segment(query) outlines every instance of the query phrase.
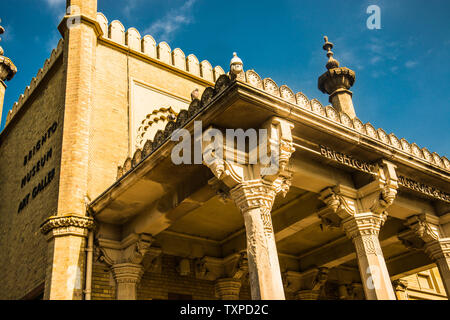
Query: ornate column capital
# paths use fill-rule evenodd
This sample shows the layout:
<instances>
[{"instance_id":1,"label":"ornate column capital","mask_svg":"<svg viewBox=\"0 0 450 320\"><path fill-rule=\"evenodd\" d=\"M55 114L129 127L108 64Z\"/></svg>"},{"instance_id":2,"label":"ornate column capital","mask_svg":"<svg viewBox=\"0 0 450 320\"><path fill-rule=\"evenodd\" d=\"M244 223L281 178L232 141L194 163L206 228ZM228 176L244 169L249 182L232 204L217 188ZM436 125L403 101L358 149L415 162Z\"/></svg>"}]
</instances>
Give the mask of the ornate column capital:
<instances>
[{"instance_id":1,"label":"ornate column capital","mask_svg":"<svg viewBox=\"0 0 450 320\"><path fill-rule=\"evenodd\" d=\"M117 300L137 300L137 287L141 279L144 272L144 268L141 264L129 263L122 263L120 264L116 264L111 266L112 273L114 278L116 282L116 296Z\"/></svg>"},{"instance_id":2,"label":"ornate column capital","mask_svg":"<svg viewBox=\"0 0 450 320\"><path fill-rule=\"evenodd\" d=\"M370 212L365 213L358 213L353 216L346 219L342 221L342 226L348 237L353 240L355 238L361 236L366 236L373 235L378 237L380 230L387 218L387 214L378 214Z\"/></svg>"},{"instance_id":3,"label":"ornate column capital","mask_svg":"<svg viewBox=\"0 0 450 320\"><path fill-rule=\"evenodd\" d=\"M139 283L144 272L142 265L138 264L126 263L121 264L114 264L111 268L114 278L118 284L126 284L131 283L135 284Z\"/></svg>"},{"instance_id":4,"label":"ornate column capital","mask_svg":"<svg viewBox=\"0 0 450 320\"><path fill-rule=\"evenodd\" d=\"M433 241L425 244L425 248L424 246L425 251L430 257L433 261L437 261L441 259L450 259L450 238L445 238L437 241Z\"/></svg>"},{"instance_id":5,"label":"ornate column capital","mask_svg":"<svg viewBox=\"0 0 450 320\"><path fill-rule=\"evenodd\" d=\"M40 228L41 233L47 236L48 241L49 240L54 237L64 236L69 235L73 235L83 237L87 237L88 231L94 228L94 222L93 218L88 217L84 216L72 215L67 215L65 216L53 216L44 221Z\"/></svg>"},{"instance_id":6,"label":"ornate column capital","mask_svg":"<svg viewBox=\"0 0 450 320\"><path fill-rule=\"evenodd\" d=\"M271 210L276 195L276 191L274 187L270 184L264 181L258 180L252 181L246 181L242 183L236 187L230 190L230 194L232 198L241 212L245 212L257 208L263 208L269 211Z\"/></svg>"},{"instance_id":7,"label":"ornate column capital","mask_svg":"<svg viewBox=\"0 0 450 320\"><path fill-rule=\"evenodd\" d=\"M332 188L325 188L320 194L319 199L325 203L326 207L317 213L325 225L337 228L342 227L347 234L351 239L359 235L368 235L372 234L378 236L381 227L387 219L387 215L385 211L382 210L377 212L359 212L357 206L357 201L350 197L347 192L341 192L339 185L338 187Z\"/></svg>"},{"instance_id":8,"label":"ornate column capital","mask_svg":"<svg viewBox=\"0 0 450 320\"><path fill-rule=\"evenodd\" d=\"M215 284L215 288L216 296L220 298L222 300L239 300L240 289L241 289L242 284L240 280L238 280L231 278L224 278L217 280Z\"/></svg>"},{"instance_id":9,"label":"ornate column capital","mask_svg":"<svg viewBox=\"0 0 450 320\"><path fill-rule=\"evenodd\" d=\"M234 139L232 145L216 145L212 142L204 148L205 156L204 164L211 170L218 180L222 181L230 190L245 181L262 180L272 183L277 191L285 193L289 190L291 174L288 169L288 163L295 149L293 145L293 140L291 131L294 126L290 121L277 117L273 117L260 127L268 134L259 133L259 144L257 150L258 159L252 159L248 153L242 155L243 151L237 151L241 153L238 160L232 156L229 160L230 154L235 155L235 151ZM210 150L216 151L209 155ZM222 150L216 150L216 148L222 148ZM205 138L205 141L210 140ZM267 161L270 163L263 163ZM227 155L226 159L223 158Z\"/></svg>"}]
</instances>

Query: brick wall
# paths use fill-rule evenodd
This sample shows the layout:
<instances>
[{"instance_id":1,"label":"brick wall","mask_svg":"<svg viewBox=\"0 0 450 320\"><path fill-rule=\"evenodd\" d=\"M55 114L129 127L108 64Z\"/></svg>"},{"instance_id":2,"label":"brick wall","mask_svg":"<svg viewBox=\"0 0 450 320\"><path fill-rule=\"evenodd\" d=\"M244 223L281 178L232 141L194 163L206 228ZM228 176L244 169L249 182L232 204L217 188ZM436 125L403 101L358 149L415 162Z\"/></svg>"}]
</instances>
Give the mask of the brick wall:
<instances>
[{"instance_id":1,"label":"brick wall","mask_svg":"<svg viewBox=\"0 0 450 320\"><path fill-rule=\"evenodd\" d=\"M191 296L195 300L216 300L214 286L214 281L199 280L192 274L185 276L180 276L176 269L179 258L172 256L164 255L162 258L162 269L161 273L151 272L145 272L138 287L138 300L145 300L153 299L168 300L169 293L174 294ZM92 297L93 300L108 300L115 299L115 284L112 276L109 267L104 264L96 263L93 270ZM244 283L241 289L240 300L250 300L251 298L249 285ZM193 264L190 266L192 271Z\"/></svg>"},{"instance_id":2,"label":"brick wall","mask_svg":"<svg viewBox=\"0 0 450 320\"><path fill-rule=\"evenodd\" d=\"M63 119L63 91L64 75L61 55L13 120L3 132L0 141L0 272L0 299L20 299L44 282L45 278L47 251L47 243L45 238L40 232L40 225L48 217L55 213L57 208L59 166L60 166ZM29 162L24 165L24 159L55 121L58 123L56 131L34 154ZM30 180L26 185L22 187L22 180L51 148L52 156L45 164ZM33 190L52 168L55 168L55 177L50 184L33 199L32 194ZM28 204L18 213L19 204L29 192L30 194Z\"/></svg>"}]
</instances>

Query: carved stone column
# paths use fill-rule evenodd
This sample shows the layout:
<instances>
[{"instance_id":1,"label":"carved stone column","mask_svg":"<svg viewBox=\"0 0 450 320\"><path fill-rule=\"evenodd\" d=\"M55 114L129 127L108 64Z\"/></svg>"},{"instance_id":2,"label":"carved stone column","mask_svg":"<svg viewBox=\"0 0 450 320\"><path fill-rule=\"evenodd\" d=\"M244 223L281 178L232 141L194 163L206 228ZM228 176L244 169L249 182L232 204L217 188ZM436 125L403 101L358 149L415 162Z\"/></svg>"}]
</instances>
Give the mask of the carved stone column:
<instances>
[{"instance_id":1,"label":"carved stone column","mask_svg":"<svg viewBox=\"0 0 450 320\"><path fill-rule=\"evenodd\" d=\"M256 300L265 299L285 299L284 294L278 257L272 224L271 213L272 206L275 198L276 192L272 186L264 181L251 181L240 184L237 188L232 189L230 193L236 204L243 214L247 237L247 247L249 263L252 298Z\"/></svg>"},{"instance_id":2,"label":"carved stone column","mask_svg":"<svg viewBox=\"0 0 450 320\"><path fill-rule=\"evenodd\" d=\"M315 268L302 273L289 271L284 274L286 286L286 291L293 293L295 297L299 300L318 300L322 290L328 278L328 268Z\"/></svg>"},{"instance_id":3,"label":"carved stone column","mask_svg":"<svg viewBox=\"0 0 450 320\"><path fill-rule=\"evenodd\" d=\"M278 193L286 194L290 186L291 173L287 169L289 159L294 151L291 134L292 124L280 118L274 117L263 126L268 132L266 143L267 148L271 153L270 157L277 160L275 166L259 163L255 164L229 161L217 157L205 163L212 171L218 180L225 184L229 191L230 196L243 215L246 230L249 273L252 299L257 300L265 299L276 300L284 300L285 298L272 223L271 212L275 198ZM223 154L229 154L231 150L234 154L234 146L225 146Z\"/></svg>"},{"instance_id":4,"label":"carved stone column","mask_svg":"<svg viewBox=\"0 0 450 320\"><path fill-rule=\"evenodd\" d=\"M409 248L423 250L436 264L439 270L447 295L450 300L450 238L444 238L439 229L439 218L428 214L409 217L405 224L411 229L399 235L400 240Z\"/></svg>"},{"instance_id":5,"label":"carved stone column","mask_svg":"<svg viewBox=\"0 0 450 320\"><path fill-rule=\"evenodd\" d=\"M355 246L359 268L366 299L371 300L395 300L395 296L385 262L378 237L380 229L388 217L386 210L394 201L398 185L394 165L384 160L379 167L378 179L361 188L355 193L343 188L328 188L322 191L321 199L328 206L318 214L326 224L336 227L342 227Z\"/></svg>"},{"instance_id":6,"label":"carved stone column","mask_svg":"<svg viewBox=\"0 0 450 320\"><path fill-rule=\"evenodd\" d=\"M103 239L98 240L102 256L99 258L110 266L117 286L116 289L116 296L117 300L137 300L137 287L144 272L144 268L142 262L146 253L150 251L150 247L153 239L150 235L144 234L139 235L135 234L132 234L120 242Z\"/></svg>"},{"instance_id":7,"label":"carved stone column","mask_svg":"<svg viewBox=\"0 0 450 320\"><path fill-rule=\"evenodd\" d=\"M393 287L395 291L397 299L398 300L408 300L407 290L408 284L409 283L405 280L400 279L393 282Z\"/></svg>"},{"instance_id":8,"label":"carved stone column","mask_svg":"<svg viewBox=\"0 0 450 320\"><path fill-rule=\"evenodd\" d=\"M378 215L371 213L365 213L363 214L355 214L355 216L342 222L343 227L347 234L352 240L355 246L359 268L367 299L372 300L395 300L395 297L378 237L380 228L385 223L386 215Z\"/></svg>"},{"instance_id":9,"label":"carved stone column","mask_svg":"<svg viewBox=\"0 0 450 320\"><path fill-rule=\"evenodd\" d=\"M85 256L84 252L86 239L88 233L94 226L94 222L92 218L81 216L70 215L70 216L49 217L41 226L41 232L47 237L48 247L48 252L44 300L81 300L83 296L82 292L84 281L83 277ZM57 251L57 256L54 255Z\"/></svg>"},{"instance_id":10,"label":"carved stone column","mask_svg":"<svg viewBox=\"0 0 450 320\"><path fill-rule=\"evenodd\" d=\"M117 300L137 300L137 286L139 283L143 274L143 269L142 265L138 264L126 263L121 264L116 264L111 266L112 272L117 285L116 291L117 293Z\"/></svg>"}]
</instances>

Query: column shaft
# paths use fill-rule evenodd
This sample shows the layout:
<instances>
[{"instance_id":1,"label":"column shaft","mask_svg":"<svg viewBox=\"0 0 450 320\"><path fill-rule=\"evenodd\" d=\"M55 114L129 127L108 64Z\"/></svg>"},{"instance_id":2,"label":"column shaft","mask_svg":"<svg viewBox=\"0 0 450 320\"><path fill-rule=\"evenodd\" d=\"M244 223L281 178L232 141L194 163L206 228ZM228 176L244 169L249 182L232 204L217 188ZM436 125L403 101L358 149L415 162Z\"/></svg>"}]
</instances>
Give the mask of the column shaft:
<instances>
[{"instance_id":1,"label":"column shaft","mask_svg":"<svg viewBox=\"0 0 450 320\"><path fill-rule=\"evenodd\" d=\"M357 258L365 295L367 300L394 300L396 299L388 272L377 234L370 234L368 235L362 235L354 237L353 240L357 254Z\"/></svg>"},{"instance_id":2,"label":"column shaft","mask_svg":"<svg viewBox=\"0 0 450 320\"><path fill-rule=\"evenodd\" d=\"M247 210L243 213L247 237L247 247L251 292L253 300L284 300L285 298L281 274L278 257L271 221L270 211L260 208Z\"/></svg>"}]
</instances>

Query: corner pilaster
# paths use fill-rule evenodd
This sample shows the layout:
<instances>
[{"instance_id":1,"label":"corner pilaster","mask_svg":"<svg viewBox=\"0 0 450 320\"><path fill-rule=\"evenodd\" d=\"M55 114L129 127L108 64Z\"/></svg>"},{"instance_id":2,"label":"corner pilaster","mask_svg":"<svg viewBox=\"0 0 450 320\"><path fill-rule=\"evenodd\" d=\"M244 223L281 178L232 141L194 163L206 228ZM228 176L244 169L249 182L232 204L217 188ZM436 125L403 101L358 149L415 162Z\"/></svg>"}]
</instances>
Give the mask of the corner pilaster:
<instances>
[{"instance_id":1,"label":"corner pilaster","mask_svg":"<svg viewBox=\"0 0 450 320\"><path fill-rule=\"evenodd\" d=\"M57 216L48 218L41 226L41 232L47 237L48 247L48 260L53 262L47 264L44 299L49 300L82 300L85 252L84 254L85 243L89 230L94 229L94 222L92 218L74 215L68 215L66 216ZM58 255L53 254L58 251Z\"/></svg>"}]
</instances>

